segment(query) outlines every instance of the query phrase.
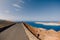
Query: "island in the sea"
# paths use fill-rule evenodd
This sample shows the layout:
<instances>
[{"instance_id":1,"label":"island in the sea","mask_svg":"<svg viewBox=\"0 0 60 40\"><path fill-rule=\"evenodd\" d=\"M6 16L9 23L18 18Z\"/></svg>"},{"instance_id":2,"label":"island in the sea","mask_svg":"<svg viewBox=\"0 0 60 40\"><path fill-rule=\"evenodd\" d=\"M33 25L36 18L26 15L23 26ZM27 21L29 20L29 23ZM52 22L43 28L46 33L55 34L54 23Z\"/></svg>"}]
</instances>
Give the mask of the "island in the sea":
<instances>
[{"instance_id":1,"label":"island in the sea","mask_svg":"<svg viewBox=\"0 0 60 40\"><path fill-rule=\"evenodd\" d=\"M59 26L60 26L60 23L52 22L34 22L37 24L49 25L51 25L54 26L52 25Z\"/></svg>"}]
</instances>

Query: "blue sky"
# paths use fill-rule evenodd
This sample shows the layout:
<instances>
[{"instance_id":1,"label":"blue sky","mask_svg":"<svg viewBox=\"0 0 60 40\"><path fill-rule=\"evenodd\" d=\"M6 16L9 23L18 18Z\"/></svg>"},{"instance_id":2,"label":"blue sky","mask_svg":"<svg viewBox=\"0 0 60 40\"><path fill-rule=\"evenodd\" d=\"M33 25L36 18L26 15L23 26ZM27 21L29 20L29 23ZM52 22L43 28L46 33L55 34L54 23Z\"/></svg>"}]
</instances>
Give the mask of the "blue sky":
<instances>
[{"instance_id":1,"label":"blue sky","mask_svg":"<svg viewBox=\"0 0 60 40\"><path fill-rule=\"evenodd\" d=\"M17 21L60 21L60 0L0 0L0 19L8 20Z\"/></svg>"}]
</instances>

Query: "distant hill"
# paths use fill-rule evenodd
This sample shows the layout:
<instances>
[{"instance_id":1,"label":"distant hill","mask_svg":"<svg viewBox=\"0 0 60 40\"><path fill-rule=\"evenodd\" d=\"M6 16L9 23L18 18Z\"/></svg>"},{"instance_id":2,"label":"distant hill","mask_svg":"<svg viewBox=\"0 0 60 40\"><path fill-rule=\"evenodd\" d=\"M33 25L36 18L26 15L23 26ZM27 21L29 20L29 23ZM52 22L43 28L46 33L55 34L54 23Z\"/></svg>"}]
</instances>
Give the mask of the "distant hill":
<instances>
[{"instance_id":1,"label":"distant hill","mask_svg":"<svg viewBox=\"0 0 60 40\"><path fill-rule=\"evenodd\" d=\"M14 22L6 20L0 20L0 28L13 24Z\"/></svg>"}]
</instances>

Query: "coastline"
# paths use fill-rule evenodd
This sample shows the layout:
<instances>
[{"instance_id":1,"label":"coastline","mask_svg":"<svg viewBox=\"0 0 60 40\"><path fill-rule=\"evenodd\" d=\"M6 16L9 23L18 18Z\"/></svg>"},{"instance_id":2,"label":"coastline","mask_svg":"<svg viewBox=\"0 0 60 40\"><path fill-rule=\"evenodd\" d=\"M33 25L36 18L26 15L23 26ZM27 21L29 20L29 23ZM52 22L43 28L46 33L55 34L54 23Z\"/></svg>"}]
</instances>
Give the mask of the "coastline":
<instances>
[{"instance_id":1,"label":"coastline","mask_svg":"<svg viewBox=\"0 0 60 40\"><path fill-rule=\"evenodd\" d=\"M23 23L26 27L27 28L31 31L31 34L32 32L34 36L35 35L38 39L45 40L60 40L60 31L58 32L55 31L51 29L52 30L46 30L42 28L38 28L32 27L32 26L25 23Z\"/></svg>"}]
</instances>

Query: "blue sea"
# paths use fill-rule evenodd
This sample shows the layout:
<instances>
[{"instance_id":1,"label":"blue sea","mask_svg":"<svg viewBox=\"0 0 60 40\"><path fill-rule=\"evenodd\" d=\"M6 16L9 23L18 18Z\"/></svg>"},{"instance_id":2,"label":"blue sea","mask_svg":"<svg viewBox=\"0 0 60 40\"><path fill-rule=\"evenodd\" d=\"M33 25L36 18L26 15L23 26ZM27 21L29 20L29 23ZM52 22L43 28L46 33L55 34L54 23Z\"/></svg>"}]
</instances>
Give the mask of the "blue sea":
<instances>
[{"instance_id":1,"label":"blue sea","mask_svg":"<svg viewBox=\"0 0 60 40\"><path fill-rule=\"evenodd\" d=\"M58 26L52 25L54 26L50 25L49 25L37 24L34 22L25 22L28 24L32 26L33 27L39 28L43 28L47 30L48 30L52 29L56 31L60 31L60 26Z\"/></svg>"}]
</instances>

